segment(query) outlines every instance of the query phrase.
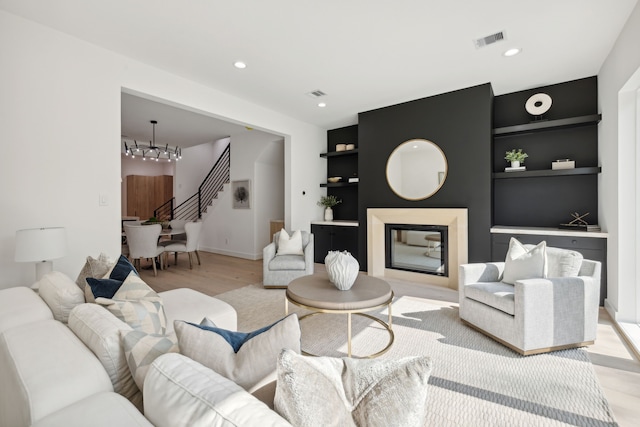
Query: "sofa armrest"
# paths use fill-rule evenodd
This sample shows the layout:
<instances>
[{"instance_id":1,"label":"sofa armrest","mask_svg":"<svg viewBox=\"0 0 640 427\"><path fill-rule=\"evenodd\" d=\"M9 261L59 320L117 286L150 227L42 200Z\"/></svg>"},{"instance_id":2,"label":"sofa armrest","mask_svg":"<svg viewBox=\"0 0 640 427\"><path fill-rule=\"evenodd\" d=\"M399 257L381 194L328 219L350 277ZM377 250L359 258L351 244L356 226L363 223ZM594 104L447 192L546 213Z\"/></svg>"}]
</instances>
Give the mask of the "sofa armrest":
<instances>
[{"instance_id":1,"label":"sofa armrest","mask_svg":"<svg viewBox=\"0 0 640 427\"><path fill-rule=\"evenodd\" d=\"M504 262L490 262L488 263L473 263L460 265L459 270L459 288L473 283L484 282L497 282L501 279L504 268Z\"/></svg>"},{"instance_id":2,"label":"sofa armrest","mask_svg":"<svg viewBox=\"0 0 640 427\"><path fill-rule=\"evenodd\" d=\"M597 327L599 298L599 280L593 277L585 276L572 277L552 278L519 280L514 283L515 313L516 320L521 324L525 335L534 336L553 336L556 340L564 342L585 342L595 340Z\"/></svg>"},{"instance_id":3,"label":"sofa armrest","mask_svg":"<svg viewBox=\"0 0 640 427\"><path fill-rule=\"evenodd\" d=\"M201 425L240 426L291 426L285 419L233 382L187 357L177 353L168 353L157 358L150 367L144 382L144 414L157 427L175 427Z\"/></svg>"}]
</instances>

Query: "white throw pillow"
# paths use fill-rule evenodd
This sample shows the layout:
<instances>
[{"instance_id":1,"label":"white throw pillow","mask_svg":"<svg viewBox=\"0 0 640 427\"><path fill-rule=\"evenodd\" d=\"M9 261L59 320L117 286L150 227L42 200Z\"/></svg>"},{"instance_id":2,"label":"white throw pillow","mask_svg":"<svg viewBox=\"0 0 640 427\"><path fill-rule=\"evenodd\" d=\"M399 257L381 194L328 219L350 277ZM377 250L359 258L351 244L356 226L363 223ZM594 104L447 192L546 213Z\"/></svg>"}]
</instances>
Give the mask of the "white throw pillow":
<instances>
[{"instance_id":1,"label":"white throw pillow","mask_svg":"<svg viewBox=\"0 0 640 427\"><path fill-rule=\"evenodd\" d=\"M85 264L81 270L76 280L76 284L81 290L85 291L86 281L86 277L102 278L109 270L112 267L113 263L106 254L100 253L99 257L95 260L92 256L87 256ZM86 302L92 302L91 300Z\"/></svg>"},{"instance_id":2,"label":"white throw pillow","mask_svg":"<svg viewBox=\"0 0 640 427\"><path fill-rule=\"evenodd\" d=\"M110 378L115 392L124 396L140 409L142 409L142 394L135 383L125 357L124 349L120 336L120 331L132 331L131 327L117 318L102 306L91 303L85 303L74 308L71 312L69 318L69 327L75 334L95 355L99 360Z\"/></svg>"},{"instance_id":3,"label":"white throw pillow","mask_svg":"<svg viewBox=\"0 0 640 427\"><path fill-rule=\"evenodd\" d=\"M293 425L299 427L325 426L329 425L381 427L392 426L423 426L428 408L427 399L429 389L428 380L432 370L431 358L424 356L416 356L387 360L380 360L321 357L304 357L285 349L280 355L278 361L278 375L274 405L276 411Z\"/></svg>"},{"instance_id":4,"label":"white throw pillow","mask_svg":"<svg viewBox=\"0 0 640 427\"><path fill-rule=\"evenodd\" d=\"M291 236L282 228L279 235L278 244L277 255L304 255L302 243L302 238L301 231L299 230L294 231Z\"/></svg>"},{"instance_id":5,"label":"white throw pillow","mask_svg":"<svg viewBox=\"0 0 640 427\"><path fill-rule=\"evenodd\" d=\"M300 328L297 315L291 314L280 321L251 333L237 332L214 328L176 320L174 326L178 339L180 353L196 361L238 384L246 390L250 390L257 384L261 383L264 379L275 375L278 356L283 349L287 348L300 353Z\"/></svg>"},{"instance_id":6,"label":"white throw pillow","mask_svg":"<svg viewBox=\"0 0 640 427\"><path fill-rule=\"evenodd\" d=\"M541 242L532 248L527 248L515 238L511 238L509 245L509 249L506 256L502 282L510 284L514 284L518 280L546 277L546 241Z\"/></svg>"},{"instance_id":7,"label":"white throw pillow","mask_svg":"<svg viewBox=\"0 0 640 427\"><path fill-rule=\"evenodd\" d=\"M85 302L84 292L67 276L60 272L54 271L45 275L35 284L39 289L39 296L44 300L51 310L55 319L65 324L68 322L69 314L74 307Z\"/></svg>"}]
</instances>

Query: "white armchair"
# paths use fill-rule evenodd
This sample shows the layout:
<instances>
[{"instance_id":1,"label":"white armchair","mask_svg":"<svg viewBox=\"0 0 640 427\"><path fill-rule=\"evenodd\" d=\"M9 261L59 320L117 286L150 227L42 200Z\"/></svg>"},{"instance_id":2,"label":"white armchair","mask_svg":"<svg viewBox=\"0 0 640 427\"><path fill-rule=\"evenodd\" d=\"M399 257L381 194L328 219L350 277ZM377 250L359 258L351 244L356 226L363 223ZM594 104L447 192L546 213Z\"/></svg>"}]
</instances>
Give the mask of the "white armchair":
<instances>
[{"instance_id":1,"label":"white armchair","mask_svg":"<svg viewBox=\"0 0 640 427\"><path fill-rule=\"evenodd\" d=\"M508 347L524 355L534 354L593 344L597 330L601 266L600 262L583 259L577 276L569 277L535 278L517 280L512 284L501 282L504 270L505 263L501 262L468 264L460 266L459 283L459 314L463 322ZM548 248L550 256L562 249Z\"/></svg>"},{"instance_id":2,"label":"white armchair","mask_svg":"<svg viewBox=\"0 0 640 427\"><path fill-rule=\"evenodd\" d=\"M263 286L266 288L286 288L293 279L303 276L313 274L314 270L314 235L306 231L301 231L302 239L303 255L277 255L280 232L275 233L273 237L273 242L266 246L263 250Z\"/></svg>"}]
</instances>

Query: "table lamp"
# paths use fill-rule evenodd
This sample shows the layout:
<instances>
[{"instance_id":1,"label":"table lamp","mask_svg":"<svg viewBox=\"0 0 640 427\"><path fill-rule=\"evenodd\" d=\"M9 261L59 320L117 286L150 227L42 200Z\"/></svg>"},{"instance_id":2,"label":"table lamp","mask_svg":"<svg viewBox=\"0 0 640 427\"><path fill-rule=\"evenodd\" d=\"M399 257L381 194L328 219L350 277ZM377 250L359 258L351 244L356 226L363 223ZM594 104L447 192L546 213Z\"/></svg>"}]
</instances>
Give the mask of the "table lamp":
<instances>
[{"instance_id":1,"label":"table lamp","mask_svg":"<svg viewBox=\"0 0 640 427\"><path fill-rule=\"evenodd\" d=\"M65 229L62 227L53 227L49 228L40 228L17 230L16 235L15 262L36 262L36 281L40 280L44 275L52 271L53 265L51 260L63 257L67 251L67 245Z\"/></svg>"}]
</instances>

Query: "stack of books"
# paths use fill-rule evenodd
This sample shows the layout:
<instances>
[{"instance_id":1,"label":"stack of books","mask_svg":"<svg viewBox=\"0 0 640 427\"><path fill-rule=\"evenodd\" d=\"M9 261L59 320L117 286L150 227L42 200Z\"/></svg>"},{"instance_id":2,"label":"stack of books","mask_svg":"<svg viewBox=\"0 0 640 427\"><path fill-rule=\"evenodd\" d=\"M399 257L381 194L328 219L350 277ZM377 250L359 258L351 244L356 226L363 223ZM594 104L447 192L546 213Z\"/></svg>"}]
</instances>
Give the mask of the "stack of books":
<instances>
[{"instance_id":1,"label":"stack of books","mask_svg":"<svg viewBox=\"0 0 640 427\"><path fill-rule=\"evenodd\" d=\"M579 231L592 231L597 232L601 231L601 227L599 225L591 224L573 224L569 223L567 224L561 224L560 223L559 228L564 229L569 229Z\"/></svg>"},{"instance_id":2,"label":"stack of books","mask_svg":"<svg viewBox=\"0 0 640 427\"><path fill-rule=\"evenodd\" d=\"M526 171L526 167L525 166L521 166L519 167L507 167L505 168L505 172L511 172L522 171Z\"/></svg>"}]
</instances>

